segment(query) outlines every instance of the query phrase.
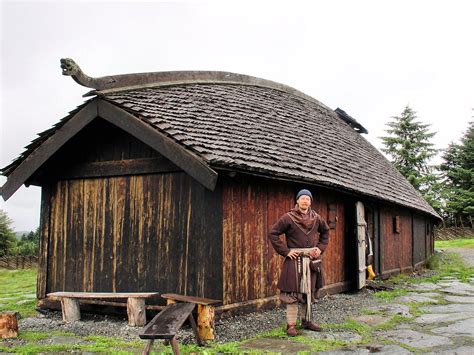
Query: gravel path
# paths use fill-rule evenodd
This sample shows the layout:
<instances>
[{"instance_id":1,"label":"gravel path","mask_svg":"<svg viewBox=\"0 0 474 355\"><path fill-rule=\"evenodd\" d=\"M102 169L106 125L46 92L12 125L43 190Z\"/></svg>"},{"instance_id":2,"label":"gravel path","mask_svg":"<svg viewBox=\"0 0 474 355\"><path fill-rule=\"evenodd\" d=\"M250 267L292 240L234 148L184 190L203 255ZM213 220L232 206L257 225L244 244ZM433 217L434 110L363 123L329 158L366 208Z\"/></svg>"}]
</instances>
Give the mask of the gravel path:
<instances>
[{"instance_id":1,"label":"gravel path","mask_svg":"<svg viewBox=\"0 0 474 355\"><path fill-rule=\"evenodd\" d=\"M129 327L125 318L83 314L82 320L69 324L62 323L61 312L49 311L36 317L27 318L20 321L20 329L40 331L56 331L69 332L81 336L93 335L112 336L117 336L127 340L138 340L138 334L141 328ZM222 343L233 341L238 341L255 336L258 333L270 331L285 323L285 309L280 308L272 310L257 312L245 315L229 317L216 321L216 342ZM358 315L363 309L383 302L372 296L372 291L365 289L355 292L326 296L315 303L313 309L316 322L324 324L342 323L349 317ZM179 336L181 343L195 342L189 328L181 330Z\"/></svg>"}]
</instances>

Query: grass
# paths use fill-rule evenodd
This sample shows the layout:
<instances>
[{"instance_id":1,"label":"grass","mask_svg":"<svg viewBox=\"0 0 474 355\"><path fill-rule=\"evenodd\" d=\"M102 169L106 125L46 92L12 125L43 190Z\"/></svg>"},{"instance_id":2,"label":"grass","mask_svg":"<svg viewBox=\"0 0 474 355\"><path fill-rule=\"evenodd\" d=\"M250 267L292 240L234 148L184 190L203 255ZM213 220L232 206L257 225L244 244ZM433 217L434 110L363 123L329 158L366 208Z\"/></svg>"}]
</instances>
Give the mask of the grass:
<instances>
[{"instance_id":1,"label":"grass","mask_svg":"<svg viewBox=\"0 0 474 355\"><path fill-rule=\"evenodd\" d=\"M35 314L36 300L36 269L10 270L0 269L0 285L3 285L0 289L0 311L16 311L20 313L22 317L27 317Z\"/></svg>"},{"instance_id":2,"label":"grass","mask_svg":"<svg viewBox=\"0 0 474 355\"><path fill-rule=\"evenodd\" d=\"M395 290L387 291L380 291L375 293L374 296L378 298L380 298L387 301L391 301L397 297L405 295L409 293L409 291L404 289L393 289Z\"/></svg>"},{"instance_id":3,"label":"grass","mask_svg":"<svg viewBox=\"0 0 474 355\"><path fill-rule=\"evenodd\" d=\"M442 241L435 241L435 249L446 248L446 249L453 248L474 248L474 238L468 238L464 239L458 239Z\"/></svg>"}]
</instances>

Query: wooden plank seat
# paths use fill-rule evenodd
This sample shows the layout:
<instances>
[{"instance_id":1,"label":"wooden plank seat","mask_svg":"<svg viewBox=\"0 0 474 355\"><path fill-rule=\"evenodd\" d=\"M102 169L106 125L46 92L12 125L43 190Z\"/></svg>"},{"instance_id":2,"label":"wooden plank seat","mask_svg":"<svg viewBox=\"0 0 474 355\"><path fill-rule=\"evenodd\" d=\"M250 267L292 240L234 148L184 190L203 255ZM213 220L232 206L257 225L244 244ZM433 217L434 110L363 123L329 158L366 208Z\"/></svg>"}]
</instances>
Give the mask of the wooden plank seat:
<instances>
[{"instance_id":1,"label":"wooden plank seat","mask_svg":"<svg viewBox=\"0 0 474 355\"><path fill-rule=\"evenodd\" d=\"M198 333L196 324L192 313L195 307L195 305L191 303L174 303L167 306L149 322L139 335L140 339L149 339L142 354L149 354L153 343L155 339L163 339L170 341L174 355L179 354L178 342L176 336L178 331L182 326L186 320L189 320L198 343L201 347L203 344Z\"/></svg>"},{"instance_id":2,"label":"wooden plank seat","mask_svg":"<svg viewBox=\"0 0 474 355\"><path fill-rule=\"evenodd\" d=\"M220 300L210 299L206 298L183 295L177 294L168 293L160 295L167 300L167 304L170 304L178 302L185 302L195 304L197 305L197 327L200 339L205 341L210 340L214 340L215 336L214 324L215 312L215 305L221 302Z\"/></svg>"},{"instance_id":3,"label":"wooden plank seat","mask_svg":"<svg viewBox=\"0 0 474 355\"><path fill-rule=\"evenodd\" d=\"M130 292L115 293L109 292L53 292L46 295L53 299L60 299L63 319L66 322L73 322L81 318L80 312L79 301L81 299L127 299L127 306L128 324L131 326L144 326L146 323L146 318L145 299L159 295L159 293L153 292L132 293Z\"/></svg>"}]
</instances>

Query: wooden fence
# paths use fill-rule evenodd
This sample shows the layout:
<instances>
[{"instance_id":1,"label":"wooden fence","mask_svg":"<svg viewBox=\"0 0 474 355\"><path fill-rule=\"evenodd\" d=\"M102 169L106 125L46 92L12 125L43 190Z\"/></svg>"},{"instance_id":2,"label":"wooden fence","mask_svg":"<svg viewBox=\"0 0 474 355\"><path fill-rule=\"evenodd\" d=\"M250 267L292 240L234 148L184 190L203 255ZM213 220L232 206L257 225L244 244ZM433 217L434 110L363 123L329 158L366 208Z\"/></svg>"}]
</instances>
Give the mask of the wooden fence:
<instances>
[{"instance_id":1,"label":"wooden fence","mask_svg":"<svg viewBox=\"0 0 474 355\"><path fill-rule=\"evenodd\" d=\"M474 238L474 229L466 227L447 227L445 228L436 228L434 232L435 232L435 240L448 240L455 239L470 238Z\"/></svg>"},{"instance_id":2,"label":"wooden fence","mask_svg":"<svg viewBox=\"0 0 474 355\"><path fill-rule=\"evenodd\" d=\"M13 270L16 269L22 269L37 268L38 258L37 256L4 256L0 258L0 268Z\"/></svg>"}]
</instances>

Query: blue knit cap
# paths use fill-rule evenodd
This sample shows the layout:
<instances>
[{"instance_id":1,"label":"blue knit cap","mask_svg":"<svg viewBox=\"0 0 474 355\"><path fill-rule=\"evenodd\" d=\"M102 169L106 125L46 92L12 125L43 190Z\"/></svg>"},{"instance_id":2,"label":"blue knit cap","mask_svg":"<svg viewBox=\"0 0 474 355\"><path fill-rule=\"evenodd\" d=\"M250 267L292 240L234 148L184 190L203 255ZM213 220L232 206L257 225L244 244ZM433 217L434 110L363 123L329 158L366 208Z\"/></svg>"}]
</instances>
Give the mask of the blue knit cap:
<instances>
[{"instance_id":1,"label":"blue knit cap","mask_svg":"<svg viewBox=\"0 0 474 355\"><path fill-rule=\"evenodd\" d=\"M304 189L300 190L297 194L296 199L297 201L299 197L303 195L309 196L311 199L312 201L313 199L313 197L310 191L306 189Z\"/></svg>"}]
</instances>

